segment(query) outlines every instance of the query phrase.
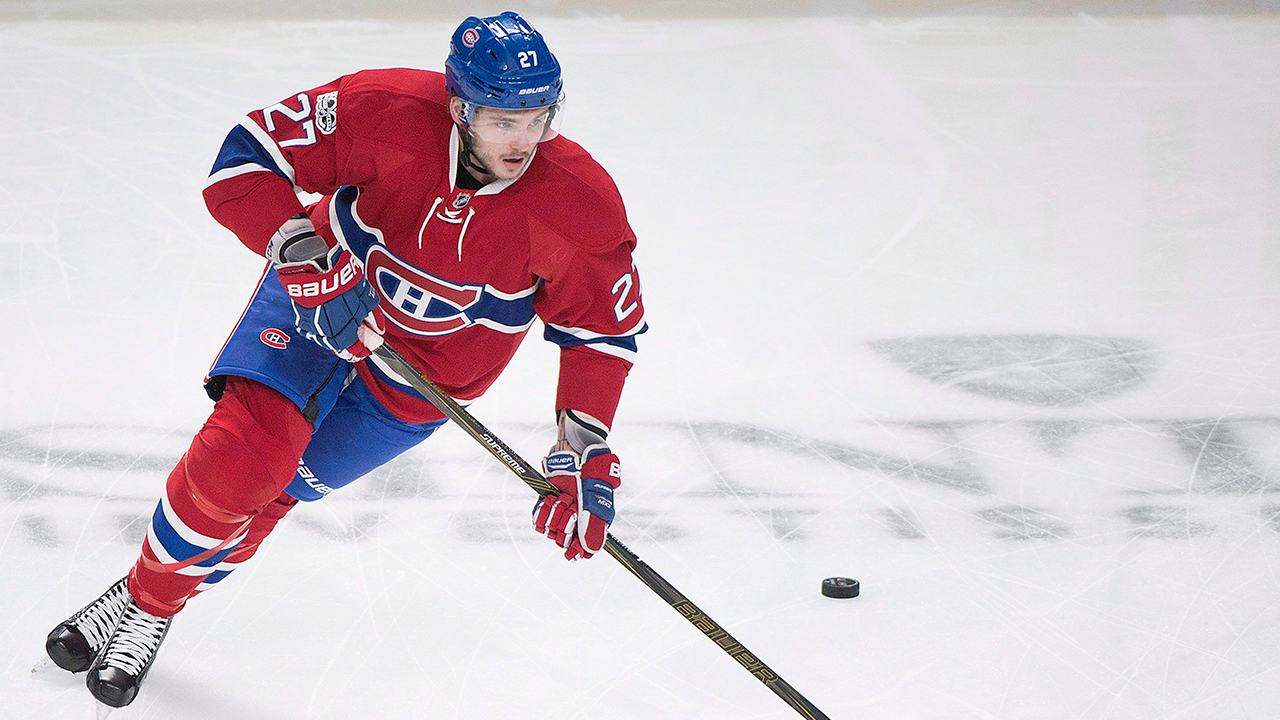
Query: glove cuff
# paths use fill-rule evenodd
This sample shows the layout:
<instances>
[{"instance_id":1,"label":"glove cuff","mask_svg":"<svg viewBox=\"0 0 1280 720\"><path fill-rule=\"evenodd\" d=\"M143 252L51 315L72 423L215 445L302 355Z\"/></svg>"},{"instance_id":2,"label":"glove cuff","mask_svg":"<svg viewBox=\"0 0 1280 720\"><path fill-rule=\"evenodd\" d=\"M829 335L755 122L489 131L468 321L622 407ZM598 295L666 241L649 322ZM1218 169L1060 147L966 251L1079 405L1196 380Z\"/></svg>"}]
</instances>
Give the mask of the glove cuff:
<instances>
[{"instance_id":1,"label":"glove cuff","mask_svg":"<svg viewBox=\"0 0 1280 720\"><path fill-rule=\"evenodd\" d=\"M279 228L269 241L265 251L266 257L279 267L310 265L320 271L327 271L331 266L325 264L330 249L326 240L318 235L312 222L305 213L299 213L288 220Z\"/></svg>"},{"instance_id":2,"label":"glove cuff","mask_svg":"<svg viewBox=\"0 0 1280 720\"><path fill-rule=\"evenodd\" d=\"M579 454L583 453L587 447L604 442L608 434L608 428L597 419L583 412L570 409L562 409L557 412L558 439Z\"/></svg>"}]
</instances>

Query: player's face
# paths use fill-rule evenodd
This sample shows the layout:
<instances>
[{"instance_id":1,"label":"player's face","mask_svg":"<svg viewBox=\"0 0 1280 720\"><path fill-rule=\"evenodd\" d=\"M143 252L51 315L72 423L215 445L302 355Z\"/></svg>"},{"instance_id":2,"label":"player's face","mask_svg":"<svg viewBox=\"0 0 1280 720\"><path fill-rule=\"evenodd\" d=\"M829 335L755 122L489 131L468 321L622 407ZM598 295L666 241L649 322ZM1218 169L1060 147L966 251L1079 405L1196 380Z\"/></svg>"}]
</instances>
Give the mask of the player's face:
<instances>
[{"instance_id":1,"label":"player's face","mask_svg":"<svg viewBox=\"0 0 1280 720\"><path fill-rule=\"evenodd\" d=\"M476 158L497 180L508 180L518 177L545 129L548 113L546 108L526 110L506 110L480 107L476 108L471 126L472 138L472 151Z\"/></svg>"},{"instance_id":2,"label":"player's face","mask_svg":"<svg viewBox=\"0 0 1280 720\"><path fill-rule=\"evenodd\" d=\"M545 107L525 110L509 110L481 107L477 107L471 124L472 134L492 144L509 144L532 145L544 139L554 114L554 109Z\"/></svg>"},{"instance_id":3,"label":"player's face","mask_svg":"<svg viewBox=\"0 0 1280 720\"><path fill-rule=\"evenodd\" d=\"M477 107L470 125L471 149L477 161L486 168L495 179L506 180L517 178L537 144L544 137L552 113L547 107L525 110L511 110ZM455 118L460 118L460 107L455 112Z\"/></svg>"}]
</instances>

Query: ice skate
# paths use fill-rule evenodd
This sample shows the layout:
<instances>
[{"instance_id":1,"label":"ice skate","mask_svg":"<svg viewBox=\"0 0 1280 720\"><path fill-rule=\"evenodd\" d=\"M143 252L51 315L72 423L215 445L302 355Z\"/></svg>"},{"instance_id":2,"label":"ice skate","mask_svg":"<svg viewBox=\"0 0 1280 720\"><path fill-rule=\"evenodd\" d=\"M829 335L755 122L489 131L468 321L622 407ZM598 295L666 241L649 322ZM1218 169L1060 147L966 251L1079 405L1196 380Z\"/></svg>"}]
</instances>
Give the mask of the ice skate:
<instances>
[{"instance_id":1,"label":"ice skate","mask_svg":"<svg viewBox=\"0 0 1280 720\"><path fill-rule=\"evenodd\" d=\"M94 697L103 704L113 707L124 707L133 701L172 622L172 618L157 617L139 608L130 598L119 623L90 668L86 680L86 685Z\"/></svg>"},{"instance_id":2,"label":"ice skate","mask_svg":"<svg viewBox=\"0 0 1280 720\"><path fill-rule=\"evenodd\" d=\"M117 625L130 598L127 589L127 578L122 578L99 597L58 625L47 635L46 650L50 659L58 666L73 673L86 671Z\"/></svg>"}]
</instances>

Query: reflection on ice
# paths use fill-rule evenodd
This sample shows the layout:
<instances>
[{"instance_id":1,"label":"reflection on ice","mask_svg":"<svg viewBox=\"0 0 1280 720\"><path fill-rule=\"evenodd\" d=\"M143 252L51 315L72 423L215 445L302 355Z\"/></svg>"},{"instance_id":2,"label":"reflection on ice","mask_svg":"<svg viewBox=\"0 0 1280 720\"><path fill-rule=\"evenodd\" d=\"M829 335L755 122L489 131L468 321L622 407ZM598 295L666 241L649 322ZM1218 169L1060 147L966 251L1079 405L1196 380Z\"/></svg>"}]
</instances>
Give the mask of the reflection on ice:
<instances>
[{"instance_id":1,"label":"reflection on ice","mask_svg":"<svg viewBox=\"0 0 1280 720\"><path fill-rule=\"evenodd\" d=\"M913 373L981 395L1039 406L1069 406L1124 393L1132 389L1158 368L1156 355L1149 343L1137 339L1096 336L1042 335L959 335L877 340L868 345Z\"/></svg>"}]
</instances>

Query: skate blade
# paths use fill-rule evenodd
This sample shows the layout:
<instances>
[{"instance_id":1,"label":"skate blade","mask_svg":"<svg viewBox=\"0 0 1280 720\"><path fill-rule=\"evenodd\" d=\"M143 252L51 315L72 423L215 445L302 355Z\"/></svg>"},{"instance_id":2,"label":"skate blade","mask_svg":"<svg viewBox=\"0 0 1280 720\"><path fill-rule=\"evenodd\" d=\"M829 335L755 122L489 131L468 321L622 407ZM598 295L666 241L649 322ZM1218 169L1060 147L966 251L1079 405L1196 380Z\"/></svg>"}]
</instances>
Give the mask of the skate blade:
<instances>
[{"instance_id":1,"label":"skate blade","mask_svg":"<svg viewBox=\"0 0 1280 720\"><path fill-rule=\"evenodd\" d=\"M96 700L91 700L93 714L90 716L90 720L106 720L112 712L115 709L100 702Z\"/></svg>"},{"instance_id":2,"label":"skate blade","mask_svg":"<svg viewBox=\"0 0 1280 720\"><path fill-rule=\"evenodd\" d=\"M45 655L34 662L30 669L29 677L31 681L59 688L70 689L85 686L83 677L69 672L58 666Z\"/></svg>"}]
</instances>

